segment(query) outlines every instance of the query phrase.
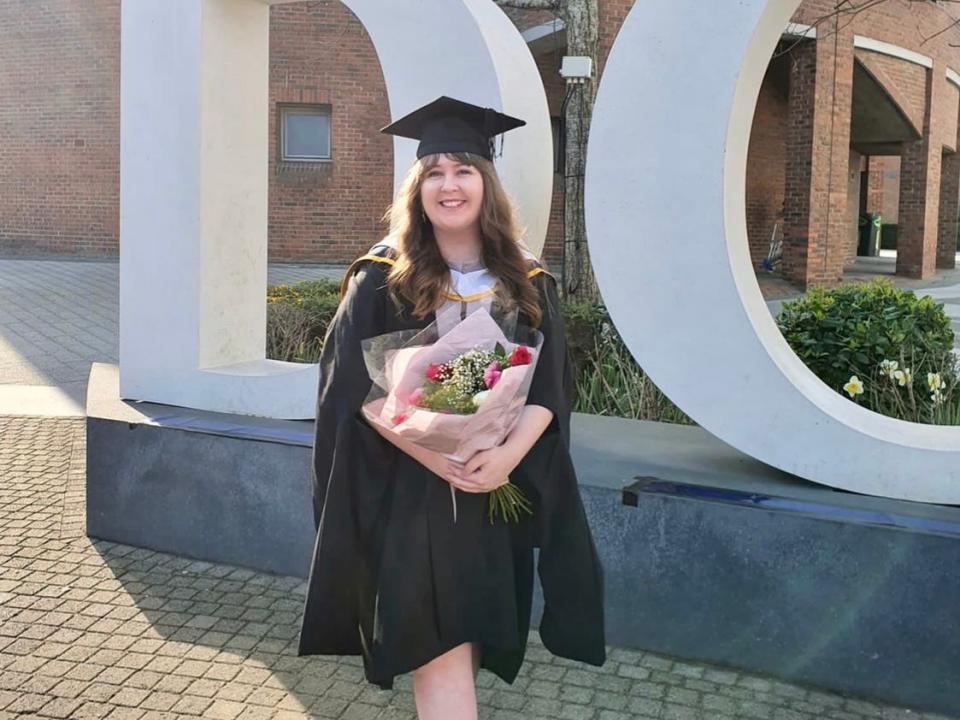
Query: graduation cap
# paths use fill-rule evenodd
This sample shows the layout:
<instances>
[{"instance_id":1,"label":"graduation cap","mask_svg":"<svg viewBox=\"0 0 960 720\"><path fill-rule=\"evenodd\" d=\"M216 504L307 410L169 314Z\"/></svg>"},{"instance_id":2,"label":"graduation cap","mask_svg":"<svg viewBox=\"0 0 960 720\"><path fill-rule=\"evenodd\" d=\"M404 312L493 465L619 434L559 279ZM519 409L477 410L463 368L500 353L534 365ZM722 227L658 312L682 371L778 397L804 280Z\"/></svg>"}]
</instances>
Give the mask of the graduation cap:
<instances>
[{"instance_id":1,"label":"graduation cap","mask_svg":"<svg viewBox=\"0 0 960 720\"><path fill-rule=\"evenodd\" d=\"M383 133L420 140L417 152L418 158L437 153L469 152L493 160L493 139L502 133L526 125L525 121L504 114L490 108L482 107L444 96L408 114L382 129Z\"/></svg>"}]
</instances>

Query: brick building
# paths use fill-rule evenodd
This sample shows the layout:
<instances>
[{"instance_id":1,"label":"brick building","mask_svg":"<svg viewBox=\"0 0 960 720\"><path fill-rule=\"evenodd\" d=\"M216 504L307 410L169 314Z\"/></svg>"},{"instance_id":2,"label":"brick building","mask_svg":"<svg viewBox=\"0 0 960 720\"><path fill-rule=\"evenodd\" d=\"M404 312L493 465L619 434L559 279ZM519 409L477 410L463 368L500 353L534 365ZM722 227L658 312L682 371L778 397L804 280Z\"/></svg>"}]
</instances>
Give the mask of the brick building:
<instances>
[{"instance_id":1,"label":"brick building","mask_svg":"<svg viewBox=\"0 0 960 720\"><path fill-rule=\"evenodd\" d=\"M834 0L805 0L769 66L758 100L748 161L747 222L752 256L757 265L766 256L771 235L784 236L783 274L802 284L835 282L855 255L858 213L879 212L898 227L898 273L919 277L953 265L960 163L955 152L960 81L960 34L940 7L890 0L849 17L829 17ZM117 255L119 230L119 0L51 1L0 0L0 253L104 258ZM269 250L271 260L343 262L356 256L385 231L380 220L392 190L392 143L376 131L389 120L384 83L373 46L359 21L336 0L277 5L271 8ZM549 11L510 11L511 18L527 39L543 77L552 116L559 117L565 89L557 73L563 50L563 27ZM600 0L600 69L633 0ZM557 175L545 256L551 263L559 259L562 233L562 177Z\"/></svg>"},{"instance_id":2,"label":"brick building","mask_svg":"<svg viewBox=\"0 0 960 720\"><path fill-rule=\"evenodd\" d=\"M747 172L747 221L752 257L757 264L765 256L774 231L783 234L783 274L801 285L836 283L857 254L858 217L864 212L879 213L897 232L897 274L927 278L938 268L953 268L956 250L960 156L956 155L960 91L960 32L948 11L934 4L887 0L856 14L831 15L836 5L832 0L805 0L796 14L766 72L754 118Z\"/></svg>"},{"instance_id":3,"label":"brick building","mask_svg":"<svg viewBox=\"0 0 960 720\"><path fill-rule=\"evenodd\" d=\"M15 0L0 0L0 253L9 255L102 258L117 257L119 243L120 43L120 0L52 0L36 4ZM357 256L385 232L381 219L392 197L392 140L377 131L390 120L383 76L372 43L360 22L338 0L322 0L273 6L270 15L270 117L268 245L270 260L345 262ZM564 90L558 74L563 28L551 12L512 12L519 29L527 31L549 91L551 111L558 114ZM548 254L558 257L562 217L562 178L557 178ZM322 141L296 144L298 132L325 133Z\"/></svg>"}]
</instances>

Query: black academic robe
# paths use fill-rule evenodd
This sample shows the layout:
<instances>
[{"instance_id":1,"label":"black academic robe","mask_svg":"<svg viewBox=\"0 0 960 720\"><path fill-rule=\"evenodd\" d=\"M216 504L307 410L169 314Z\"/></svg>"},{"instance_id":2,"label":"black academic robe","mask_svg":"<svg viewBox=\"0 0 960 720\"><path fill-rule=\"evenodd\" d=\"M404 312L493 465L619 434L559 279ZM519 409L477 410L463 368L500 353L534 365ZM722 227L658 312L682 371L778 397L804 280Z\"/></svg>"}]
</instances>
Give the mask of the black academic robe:
<instances>
[{"instance_id":1,"label":"black academic robe","mask_svg":"<svg viewBox=\"0 0 960 720\"><path fill-rule=\"evenodd\" d=\"M415 319L408 304L400 317L386 294L387 264L366 260L351 266L340 306L328 330L321 357L314 458L314 513L317 532L297 654L362 655L367 680L389 690L395 676L411 671L465 641L482 644L481 665L511 684L524 658L530 622L533 581L533 547L541 548L537 565L546 603L539 631L544 645L554 654L600 666L605 660L602 568L589 530L569 452L569 423L573 381L554 278L541 272L531 279L540 292L544 341L526 402L553 410L554 419L510 476L532 502L534 514L517 523L487 520L487 495L457 491L457 520L454 524L449 484L380 436L358 412L372 384L360 351L363 339L399 330L425 327L435 318Z\"/></svg>"}]
</instances>

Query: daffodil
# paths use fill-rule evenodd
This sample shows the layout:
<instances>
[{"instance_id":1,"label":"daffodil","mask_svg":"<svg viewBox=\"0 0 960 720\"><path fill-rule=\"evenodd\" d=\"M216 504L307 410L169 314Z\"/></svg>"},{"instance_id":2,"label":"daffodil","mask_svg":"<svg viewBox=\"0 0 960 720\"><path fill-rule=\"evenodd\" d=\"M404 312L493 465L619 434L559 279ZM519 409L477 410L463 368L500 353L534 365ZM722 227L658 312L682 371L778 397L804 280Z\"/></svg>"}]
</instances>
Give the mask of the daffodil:
<instances>
[{"instance_id":1,"label":"daffodil","mask_svg":"<svg viewBox=\"0 0 960 720\"><path fill-rule=\"evenodd\" d=\"M893 377L897 382L899 386L903 387L911 383L913 379L912 371L909 367L902 370L895 370L893 373Z\"/></svg>"},{"instance_id":2,"label":"daffodil","mask_svg":"<svg viewBox=\"0 0 960 720\"><path fill-rule=\"evenodd\" d=\"M927 385L932 392L936 392L941 389L945 388L946 384L939 373L927 372Z\"/></svg>"},{"instance_id":3,"label":"daffodil","mask_svg":"<svg viewBox=\"0 0 960 720\"><path fill-rule=\"evenodd\" d=\"M864 392L864 388L863 384L857 375L853 375L843 387L844 391L846 391L851 398L861 394Z\"/></svg>"},{"instance_id":4,"label":"daffodil","mask_svg":"<svg viewBox=\"0 0 960 720\"><path fill-rule=\"evenodd\" d=\"M885 376L892 380L894 379L894 374L899 366L897 361L885 359L880 364L881 373Z\"/></svg>"}]
</instances>

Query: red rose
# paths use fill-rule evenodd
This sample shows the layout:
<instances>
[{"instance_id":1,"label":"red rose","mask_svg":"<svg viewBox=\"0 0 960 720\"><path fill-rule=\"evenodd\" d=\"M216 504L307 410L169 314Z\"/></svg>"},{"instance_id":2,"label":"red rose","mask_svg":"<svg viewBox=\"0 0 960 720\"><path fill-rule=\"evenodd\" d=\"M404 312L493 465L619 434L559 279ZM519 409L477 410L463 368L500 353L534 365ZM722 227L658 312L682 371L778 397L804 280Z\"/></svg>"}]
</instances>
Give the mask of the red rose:
<instances>
[{"instance_id":1,"label":"red rose","mask_svg":"<svg viewBox=\"0 0 960 720\"><path fill-rule=\"evenodd\" d=\"M532 354L527 347L520 345L512 352L509 358L509 364L511 367L521 365L530 364L532 360Z\"/></svg>"},{"instance_id":2,"label":"red rose","mask_svg":"<svg viewBox=\"0 0 960 720\"><path fill-rule=\"evenodd\" d=\"M425 373L428 380L439 383L447 379L450 375L450 368L445 364L430 364Z\"/></svg>"},{"instance_id":3,"label":"red rose","mask_svg":"<svg viewBox=\"0 0 960 720\"><path fill-rule=\"evenodd\" d=\"M393 421L394 425L398 425L407 420L407 415L401 413L393 417Z\"/></svg>"}]
</instances>

